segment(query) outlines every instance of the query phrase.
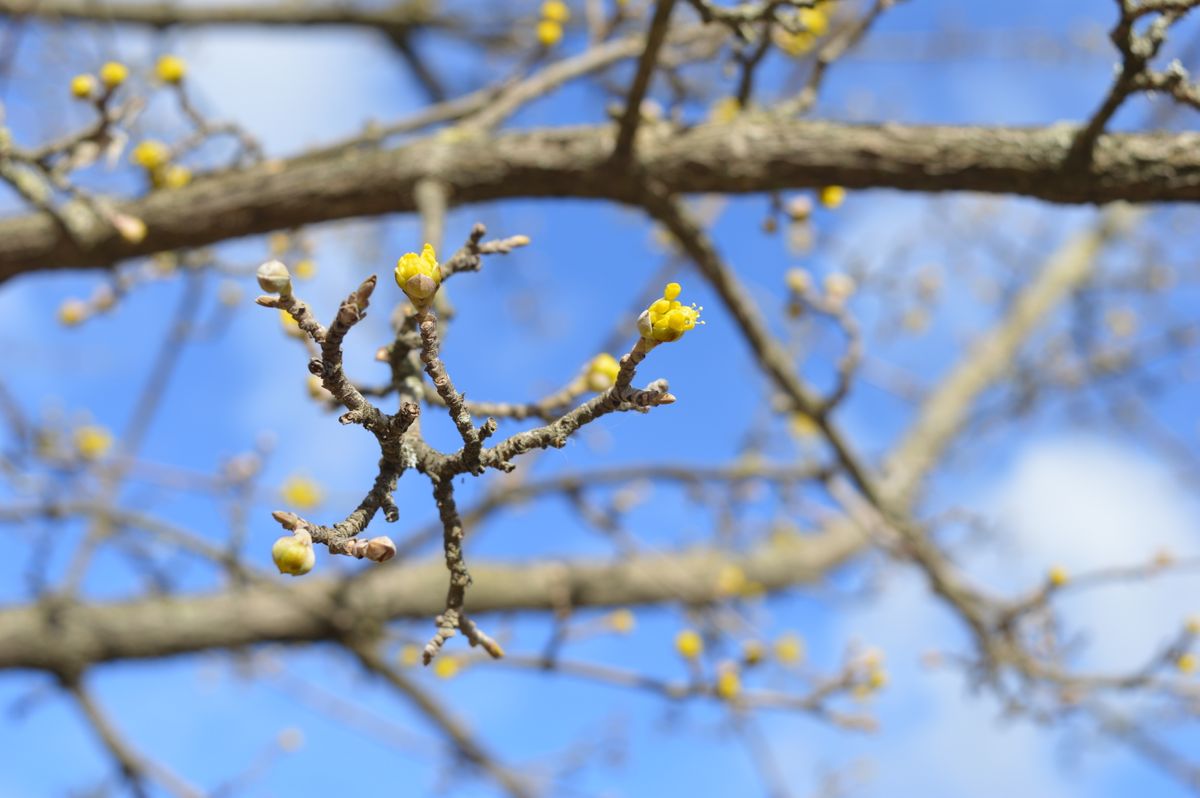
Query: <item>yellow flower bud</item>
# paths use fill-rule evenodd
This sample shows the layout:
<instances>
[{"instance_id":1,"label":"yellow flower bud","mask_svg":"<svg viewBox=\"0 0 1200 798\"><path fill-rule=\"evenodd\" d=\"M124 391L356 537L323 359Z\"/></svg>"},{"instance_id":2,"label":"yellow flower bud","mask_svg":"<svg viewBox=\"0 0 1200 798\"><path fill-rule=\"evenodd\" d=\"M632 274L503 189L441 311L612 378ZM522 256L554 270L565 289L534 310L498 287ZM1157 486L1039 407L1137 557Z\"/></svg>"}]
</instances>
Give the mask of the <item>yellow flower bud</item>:
<instances>
[{"instance_id":1,"label":"yellow flower bud","mask_svg":"<svg viewBox=\"0 0 1200 798\"><path fill-rule=\"evenodd\" d=\"M169 158L169 149L163 142L152 139L148 139L139 143L132 151L130 155L130 161L148 171L153 171L159 169L165 165Z\"/></svg>"},{"instance_id":2,"label":"yellow flower bud","mask_svg":"<svg viewBox=\"0 0 1200 798\"><path fill-rule=\"evenodd\" d=\"M731 701L737 698L741 691L741 682L739 674L735 667L730 664L720 669L715 686L715 691L718 697L727 701Z\"/></svg>"},{"instance_id":3,"label":"yellow flower bud","mask_svg":"<svg viewBox=\"0 0 1200 798\"><path fill-rule=\"evenodd\" d=\"M310 534L304 529L298 529L294 534L281 537L276 540L272 547L272 558L280 573L296 576L305 574L312 570L315 563L315 555Z\"/></svg>"},{"instance_id":4,"label":"yellow flower bud","mask_svg":"<svg viewBox=\"0 0 1200 798\"><path fill-rule=\"evenodd\" d=\"M109 89L113 89L124 83L128 76L128 69L124 64L114 61L110 61L103 64L99 71L99 76L102 83Z\"/></svg>"},{"instance_id":5,"label":"yellow flower bud","mask_svg":"<svg viewBox=\"0 0 1200 798\"><path fill-rule=\"evenodd\" d=\"M536 38L541 45L548 48L557 44L563 38L563 29L560 23L550 20L543 19L536 24Z\"/></svg>"},{"instance_id":6,"label":"yellow flower bud","mask_svg":"<svg viewBox=\"0 0 1200 798\"><path fill-rule=\"evenodd\" d=\"M700 635L695 631L690 629L686 629L679 632L675 639L675 647L680 656L690 660L696 659L703 652L703 641Z\"/></svg>"},{"instance_id":7,"label":"yellow flower bud","mask_svg":"<svg viewBox=\"0 0 1200 798\"><path fill-rule=\"evenodd\" d=\"M427 307L440 286L441 279L441 270L436 258L435 250L431 244L426 243L420 255L408 252L399 259L395 271L396 282L416 307L421 308Z\"/></svg>"},{"instance_id":8,"label":"yellow flower bud","mask_svg":"<svg viewBox=\"0 0 1200 798\"><path fill-rule=\"evenodd\" d=\"M1195 672L1200 662L1195 654L1189 652L1180 655L1175 664L1179 672L1185 675L1189 675Z\"/></svg>"},{"instance_id":9,"label":"yellow flower bud","mask_svg":"<svg viewBox=\"0 0 1200 798\"><path fill-rule=\"evenodd\" d=\"M80 99L89 99L95 92L97 83L95 78L89 74L80 74L71 79L70 86L70 91L73 97Z\"/></svg>"},{"instance_id":10,"label":"yellow flower bud","mask_svg":"<svg viewBox=\"0 0 1200 798\"><path fill-rule=\"evenodd\" d=\"M1059 588L1065 586L1069 580L1069 575L1065 568L1057 565L1050 568L1047 577L1049 585L1055 588Z\"/></svg>"},{"instance_id":11,"label":"yellow flower bud","mask_svg":"<svg viewBox=\"0 0 1200 798\"><path fill-rule=\"evenodd\" d=\"M619 362L611 355L607 353L601 353L592 359L589 364L586 375L586 382L589 389L597 393L605 391L614 384L620 369Z\"/></svg>"},{"instance_id":12,"label":"yellow flower bud","mask_svg":"<svg viewBox=\"0 0 1200 798\"><path fill-rule=\"evenodd\" d=\"M160 57L157 62L155 71L158 78L165 83L172 84L179 84L185 76L186 72L186 65L182 58L177 56L168 54Z\"/></svg>"},{"instance_id":13,"label":"yellow flower bud","mask_svg":"<svg viewBox=\"0 0 1200 798\"><path fill-rule=\"evenodd\" d=\"M746 640L742 646L742 660L748 666L758 665L765 657L766 652L765 647L761 641L755 640Z\"/></svg>"},{"instance_id":14,"label":"yellow flower bud","mask_svg":"<svg viewBox=\"0 0 1200 798\"><path fill-rule=\"evenodd\" d=\"M295 277L298 279L307 280L313 278L317 272L317 268L315 262L310 258L305 258L295 262L294 267Z\"/></svg>"},{"instance_id":15,"label":"yellow flower bud","mask_svg":"<svg viewBox=\"0 0 1200 798\"><path fill-rule=\"evenodd\" d=\"M845 199L846 191L842 186L832 185L821 189L818 196L819 202L825 207L829 209L835 209L841 206Z\"/></svg>"},{"instance_id":16,"label":"yellow flower bud","mask_svg":"<svg viewBox=\"0 0 1200 798\"><path fill-rule=\"evenodd\" d=\"M570 11L566 3L561 0L546 0L541 7L541 15L543 19L559 23L564 23L568 21L570 17Z\"/></svg>"},{"instance_id":17,"label":"yellow flower bud","mask_svg":"<svg viewBox=\"0 0 1200 798\"><path fill-rule=\"evenodd\" d=\"M185 187L191 182L192 176L192 172L188 167L178 164L171 164L160 170L159 181L164 188L169 189L177 189Z\"/></svg>"},{"instance_id":18,"label":"yellow flower bud","mask_svg":"<svg viewBox=\"0 0 1200 798\"><path fill-rule=\"evenodd\" d=\"M802 661L805 655L805 643L796 633L789 632L780 636L774 643L774 655L778 661L786 665L793 665Z\"/></svg>"},{"instance_id":19,"label":"yellow flower bud","mask_svg":"<svg viewBox=\"0 0 1200 798\"><path fill-rule=\"evenodd\" d=\"M302 510L312 509L320 505L323 501L323 493L318 483L311 479L302 476L294 475L285 480L281 487L280 494L284 501L292 507Z\"/></svg>"},{"instance_id":20,"label":"yellow flower bud","mask_svg":"<svg viewBox=\"0 0 1200 798\"><path fill-rule=\"evenodd\" d=\"M84 460L93 461L100 459L111 449L113 442L113 436L106 428L96 425L87 425L75 429L74 438L75 449L80 458Z\"/></svg>"},{"instance_id":21,"label":"yellow flower bud","mask_svg":"<svg viewBox=\"0 0 1200 798\"><path fill-rule=\"evenodd\" d=\"M445 679L449 679L458 674L461 669L461 663L458 657L443 654L433 661L433 672L438 678Z\"/></svg>"}]
</instances>

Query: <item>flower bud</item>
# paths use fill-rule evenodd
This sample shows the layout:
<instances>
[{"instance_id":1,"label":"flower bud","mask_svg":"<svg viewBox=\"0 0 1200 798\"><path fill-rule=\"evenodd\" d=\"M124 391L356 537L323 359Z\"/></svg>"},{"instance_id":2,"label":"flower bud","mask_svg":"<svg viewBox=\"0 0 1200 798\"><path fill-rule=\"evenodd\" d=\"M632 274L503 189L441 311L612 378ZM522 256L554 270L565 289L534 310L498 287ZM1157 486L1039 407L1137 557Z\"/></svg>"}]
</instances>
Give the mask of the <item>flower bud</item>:
<instances>
[{"instance_id":1,"label":"flower bud","mask_svg":"<svg viewBox=\"0 0 1200 798\"><path fill-rule=\"evenodd\" d=\"M285 264L277 260L270 260L260 265L255 273L259 285L265 291L286 296L290 295L292 289L291 276Z\"/></svg>"},{"instance_id":2,"label":"flower bud","mask_svg":"<svg viewBox=\"0 0 1200 798\"><path fill-rule=\"evenodd\" d=\"M380 563L385 562L393 558L397 551L396 546L392 540L386 536L381 536L370 539L367 543L365 555L366 559Z\"/></svg>"},{"instance_id":3,"label":"flower bud","mask_svg":"<svg viewBox=\"0 0 1200 798\"><path fill-rule=\"evenodd\" d=\"M310 534L302 528L297 530L294 534L278 538L272 546L272 558L280 573L296 576L305 574L312 570L315 563L315 555Z\"/></svg>"}]
</instances>

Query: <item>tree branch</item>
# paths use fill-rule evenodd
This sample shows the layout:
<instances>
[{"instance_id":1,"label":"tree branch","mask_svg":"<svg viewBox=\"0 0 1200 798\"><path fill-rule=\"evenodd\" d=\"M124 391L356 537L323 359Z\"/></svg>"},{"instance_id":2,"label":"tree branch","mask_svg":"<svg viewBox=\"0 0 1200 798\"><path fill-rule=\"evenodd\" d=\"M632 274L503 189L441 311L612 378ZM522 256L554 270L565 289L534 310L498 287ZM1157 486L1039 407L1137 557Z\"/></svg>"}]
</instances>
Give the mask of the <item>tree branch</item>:
<instances>
[{"instance_id":1,"label":"tree branch","mask_svg":"<svg viewBox=\"0 0 1200 798\"><path fill-rule=\"evenodd\" d=\"M146 222L147 237L135 245L108 230L97 230L84 241L73 241L47 214L32 214L0 222L0 282L23 272L46 269L108 266L122 259L325 221L415 210L414 188L428 174L433 150L439 152L437 178L447 184L453 206L519 197L576 197L640 204L641 178L614 170L610 156L615 143L611 125L509 133L465 141L423 140L389 150L262 165L196 180L194 185L127 203L120 209ZM1088 168L1074 171L1066 165L1075 127L1035 129L841 124L762 119L696 127L676 135L643 142L639 149L639 170L670 194L713 192L739 194L838 184L851 188L892 188L921 192L972 191L1025 195L1062 203L1103 203L1122 199L1136 202L1200 200L1200 133L1154 133L1099 136Z\"/></svg>"}]
</instances>

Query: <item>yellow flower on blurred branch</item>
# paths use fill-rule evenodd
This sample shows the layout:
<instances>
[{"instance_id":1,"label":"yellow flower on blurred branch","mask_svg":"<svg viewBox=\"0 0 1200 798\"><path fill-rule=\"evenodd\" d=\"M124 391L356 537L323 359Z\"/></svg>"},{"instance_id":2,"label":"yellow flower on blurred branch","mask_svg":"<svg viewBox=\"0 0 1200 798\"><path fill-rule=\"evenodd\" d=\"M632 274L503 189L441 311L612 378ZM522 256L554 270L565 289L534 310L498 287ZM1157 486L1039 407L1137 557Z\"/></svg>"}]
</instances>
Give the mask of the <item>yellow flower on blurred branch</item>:
<instances>
[{"instance_id":1,"label":"yellow flower on blurred branch","mask_svg":"<svg viewBox=\"0 0 1200 798\"><path fill-rule=\"evenodd\" d=\"M114 440L112 434L104 427L97 425L85 425L76 429L74 433L75 450L81 459L92 461L102 458L111 448Z\"/></svg>"},{"instance_id":2,"label":"yellow flower on blurred branch","mask_svg":"<svg viewBox=\"0 0 1200 798\"><path fill-rule=\"evenodd\" d=\"M323 500L323 493L318 483L311 479L303 476L293 475L286 480L281 487L280 492L282 498L290 507L302 510L312 509L320 505Z\"/></svg>"}]
</instances>

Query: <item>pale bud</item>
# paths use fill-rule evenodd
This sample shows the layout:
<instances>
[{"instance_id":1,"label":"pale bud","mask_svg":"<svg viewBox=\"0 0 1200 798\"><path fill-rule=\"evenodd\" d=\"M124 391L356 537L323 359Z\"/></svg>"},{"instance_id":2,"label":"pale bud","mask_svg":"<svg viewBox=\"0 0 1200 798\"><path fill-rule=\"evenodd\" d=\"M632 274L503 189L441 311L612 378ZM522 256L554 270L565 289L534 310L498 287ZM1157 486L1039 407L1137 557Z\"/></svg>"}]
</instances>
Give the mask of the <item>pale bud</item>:
<instances>
[{"instance_id":1,"label":"pale bud","mask_svg":"<svg viewBox=\"0 0 1200 798\"><path fill-rule=\"evenodd\" d=\"M290 295L292 290L291 276L285 264L277 260L271 260L260 265L256 272L256 278L261 288L265 291L286 296Z\"/></svg>"},{"instance_id":2,"label":"pale bud","mask_svg":"<svg viewBox=\"0 0 1200 798\"><path fill-rule=\"evenodd\" d=\"M367 543L365 556L369 560L380 563L385 562L393 558L397 552L396 544L387 536L381 536L370 539Z\"/></svg>"}]
</instances>

